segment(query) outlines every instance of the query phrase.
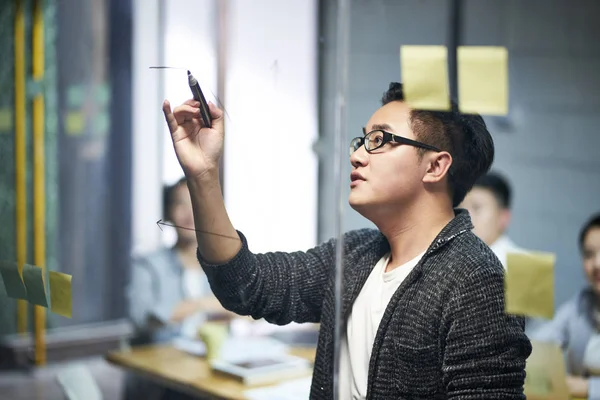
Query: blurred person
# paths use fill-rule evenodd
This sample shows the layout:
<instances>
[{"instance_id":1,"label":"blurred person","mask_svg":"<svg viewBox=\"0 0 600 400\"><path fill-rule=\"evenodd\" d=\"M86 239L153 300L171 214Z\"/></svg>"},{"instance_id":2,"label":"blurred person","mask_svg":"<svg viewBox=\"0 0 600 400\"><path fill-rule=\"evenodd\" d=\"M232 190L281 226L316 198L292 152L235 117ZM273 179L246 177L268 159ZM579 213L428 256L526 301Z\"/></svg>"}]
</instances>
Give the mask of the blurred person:
<instances>
[{"instance_id":1,"label":"blurred person","mask_svg":"<svg viewBox=\"0 0 600 400\"><path fill-rule=\"evenodd\" d=\"M131 341L132 346L167 342L177 337L181 336L193 339L197 338L197 331L203 322L212 317L228 313L213 295L206 276L201 267L196 256L197 246L195 236L191 200L185 177L174 184L165 188L163 192L163 212L164 220L174 225L177 239L175 245L170 248L161 248L153 252L133 258L131 281L128 289L129 307L129 315L135 327L134 337ZM187 395L168 389L153 381L128 372L125 380L124 399L154 399L158 400L179 399L191 399Z\"/></svg>"},{"instance_id":2,"label":"blurred person","mask_svg":"<svg viewBox=\"0 0 600 400\"><path fill-rule=\"evenodd\" d=\"M212 313L227 313L212 293L207 278L198 261L196 254L197 245L195 236L193 215L190 194L184 177L173 185L165 188L163 195L163 210L164 220L175 226L177 240L173 248L161 248L149 254L134 257L131 282L128 292L129 302L129 313L137 332L136 343L154 343L167 341L177 336L196 338L197 329Z\"/></svg>"},{"instance_id":3,"label":"blurred person","mask_svg":"<svg viewBox=\"0 0 600 400\"><path fill-rule=\"evenodd\" d=\"M558 343L565 352L568 375L567 382L572 396L592 400L600 400L600 212L590 218L583 226L580 232L578 244L582 254L583 267L587 280L587 286L559 308L553 320L542 328L530 338L535 340Z\"/></svg>"},{"instance_id":4,"label":"blurred person","mask_svg":"<svg viewBox=\"0 0 600 400\"><path fill-rule=\"evenodd\" d=\"M505 314L504 307L503 267L487 246L474 234L468 212L455 209L475 181L490 168L494 154L493 141L481 116L447 112L413 110L405 103L401 84L392 83L382 99L382 105L371 117L363 129L363 135L352 140L350 160L352 167L349 202L353 208L376 225L378 229L363 229L344 234L344 285L343 300L344 332L341 346L340 399L434 398L489 399L524 399L525 362L531 351L531 345L524 333L522 318ZM219 163L224 143L223 112L211 103L212 127L203 127L197 101L190 100L172 110L168 100L162 105L176 154L186 176L192 199L198 246L198 256L215 294L227 309L277 324L321 322L310 399L331 399L333 395L335 301L334 287L336 238L305 252L255 254L250 251L245 236L233 227L224 205L219 179ZM249 161L269 155L248 154ZM282 140L267 135L256 140Z\"/></svg>"},{"instance_id":5,"label":"blurred person","mask_svg":"<svg viewBox=\"0 0 600 400\"><path fill-rule=\"evenodd\" d=\"M506 267L507 252L519 252L524 251L513 242L507 233L511 218L511 202L512 191L508 181L504 176L496 172L491 172L484 175L476 181L473 187L466 196L460 207L468 210L474 226L474 233L486 243Z\"/></svg>"},{"instance_id":6,"label":"blurred person","mask_svg":"<svg viewBox=\"0 0 600 400\"><path fill-rule=\"evenodd\" d=\"M506 177L497 172L489 172L478 179L461 204L460 207L468 210L474 225L473 232L487 244L499 259L505 268L507 264L507 254L524 252L525 250L514 243L507 233L511 219L512 189ZM547 321L540 318L526 317L526 334L530 336L539 329Z\"/></svg>"}]
</instances>

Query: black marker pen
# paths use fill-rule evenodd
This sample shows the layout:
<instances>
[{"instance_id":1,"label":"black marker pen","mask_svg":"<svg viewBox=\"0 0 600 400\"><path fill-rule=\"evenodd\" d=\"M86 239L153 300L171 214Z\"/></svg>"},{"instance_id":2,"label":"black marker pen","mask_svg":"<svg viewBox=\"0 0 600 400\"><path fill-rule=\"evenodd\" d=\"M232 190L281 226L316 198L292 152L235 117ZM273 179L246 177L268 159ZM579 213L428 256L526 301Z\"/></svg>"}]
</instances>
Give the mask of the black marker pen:
<instances>
[{"instance_id":1,"label":"black marker pen","mask_svg":"<svg viewBox=\"0 0 600 400\"><path fill-rule=\"evenodd\" d=\"M187 71L188 77L188 82L194 98L195 100L200 102L200 113L205 127L212 127L212 121L209 108L199 84L196 78L192 75L190 71Z\"/></svg>"}]
</instances>

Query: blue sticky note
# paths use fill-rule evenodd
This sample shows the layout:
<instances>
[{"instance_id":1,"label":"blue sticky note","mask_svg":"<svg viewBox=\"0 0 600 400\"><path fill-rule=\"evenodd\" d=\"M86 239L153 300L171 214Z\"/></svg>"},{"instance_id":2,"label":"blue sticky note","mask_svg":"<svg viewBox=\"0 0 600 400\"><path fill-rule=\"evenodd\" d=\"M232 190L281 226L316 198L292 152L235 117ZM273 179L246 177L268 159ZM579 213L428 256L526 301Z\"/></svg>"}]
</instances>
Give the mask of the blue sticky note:
<instances>
[{"instance_id":1,"label":"blue sticky note","mask_svg":"<svg viewBox=\"0 0 600 400\"><path fill-rule=\"evenodd\" d=\"M28 300L27 292L26 288L20 274L19 275L18 266L16 262L0 261L0 274L2 278L7 295L12 298L19 299Z\"/></svg>"},{"instance_id":2,"label":"blue sticky note","mask_svg":"<svg viewBox=\"0 0 600 400\"><path fill-rule=\"evenodd\" d=\"M45 268L41 268L36 266L25 264L23 270L23 279L27 292L27 299L30 303L49 308L50 306L50 298L49 281L48 270Z\"/></svg>"}]
</instances>

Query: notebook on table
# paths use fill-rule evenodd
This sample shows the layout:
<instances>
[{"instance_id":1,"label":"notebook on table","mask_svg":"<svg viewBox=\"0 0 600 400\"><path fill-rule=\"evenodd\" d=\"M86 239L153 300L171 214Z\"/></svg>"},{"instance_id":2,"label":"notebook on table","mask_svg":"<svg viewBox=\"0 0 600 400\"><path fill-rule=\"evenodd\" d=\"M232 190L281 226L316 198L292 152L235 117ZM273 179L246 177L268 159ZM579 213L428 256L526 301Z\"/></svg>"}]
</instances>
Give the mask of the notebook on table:
<instances>
[{"instance_id":1,"label":"notebook on table","mask_svg":"<svg viewBox=\"0 0 600 400\"><path fill-rule=\"evenodd\" d=\"M215 372L227 375L241 382L246 385L260 385L276 383L290 379L308 376L312 373L312 368L311 363L304 359L296 356L281 354L283 355L267 355L263 357L259 357L241 358L237 360L228 360L224 359L211 361L211 366Z\"/></svg>"}]
</instances>

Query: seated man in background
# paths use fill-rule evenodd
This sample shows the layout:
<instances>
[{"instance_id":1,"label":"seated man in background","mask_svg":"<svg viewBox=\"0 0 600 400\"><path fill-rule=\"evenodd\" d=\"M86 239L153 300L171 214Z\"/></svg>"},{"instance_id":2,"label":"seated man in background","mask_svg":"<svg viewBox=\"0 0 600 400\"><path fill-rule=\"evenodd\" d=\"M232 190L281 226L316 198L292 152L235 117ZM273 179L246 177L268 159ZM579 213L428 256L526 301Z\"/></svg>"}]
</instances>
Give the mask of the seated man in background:
<instances>
[{"instance_id":1,"label":"seated man in background","mask_svg":"<svg viewBox=\"0 0 600 400\"><path fill-rule=\"evenodd\" d=\"M511 240L507 234L511 218L511 209L512 191L507 179L498 172L490 172L476 181L471 191L466 195L465 200L461 203L461 207L466 208L471 216L474 227L474 233L485 242L499 259L506 269L507 263L507 254L513 252L520 252L525 251ZM530 335L543 325L544 319L527 317L526 322L526 334Z\"/></svg>"},{"instance_id":2,"label":"seated man in background","mask_svg":"<svg viewBox=\"0 0 600 400\"><path fill-rule=\"evenodd\" d=\"M579 246L582 253L584 271L589 284L569 301L560 307L554 319L543 327L530 338L534 340L558 343L565 351L568 375L567 382L572 396L592 400L600 400L600 213L592 217L582 228L579 238Z\"/></svg>"},{"instance_id":3,"label":"seated man in background","mask_svg":"<svg viewBox=\"0 0 600 400\"><path fill-rule=\"evenodd\" d=\"M134 258L131 274L131 279L127 294L129 299L129 315L135 326L135 333L131 345L137 345L166 342L180 336L196 339L199 326L212 314L229 314L212 294L207 278L200 265L196 256L196 241L190 195L184 178L173 185L165 188L163 194L163 218L176 226L176 242L173 248L162 248L151 253ZM170 390L152 381L129 373L126 378L124 399L154 399L158 400L177 399L189 399L186 395Z\"/></svg>"},{"instance_id":4,"label":"seated man in background","mask_svg":"<svg viewBox=\"0 0 600 400\"><path fill-rule=\"evenodd\" d=\"M476 181L472 189L467 195L460 206L468 210L474 225L474 233L486 243L496 255L506 269L506 255L510 252L516 252L523 251L508 237L507 232L511 217L511 189L507 179L497 172L490 172Z\"/></svg>"},{"instance_id":5,"label":"seated man in background","mask_svg":"<svg viewBox=\"0 0 600 400\"><path fill-rule=\"evenodd\" d=\"M184 177L181 180L165 189L163 195L163 218L175 225L177 240L173 248L162 248L149 254L134 259L129 290L129 314L135 325L137 333L135 343L139 344L163 342L178 336L197 338L197 329L207 318L208 314L227 313L212 293L207 278L196 257L197 244L193 228L194 224L190 195Z\"/></svg>"}]
</instances>

